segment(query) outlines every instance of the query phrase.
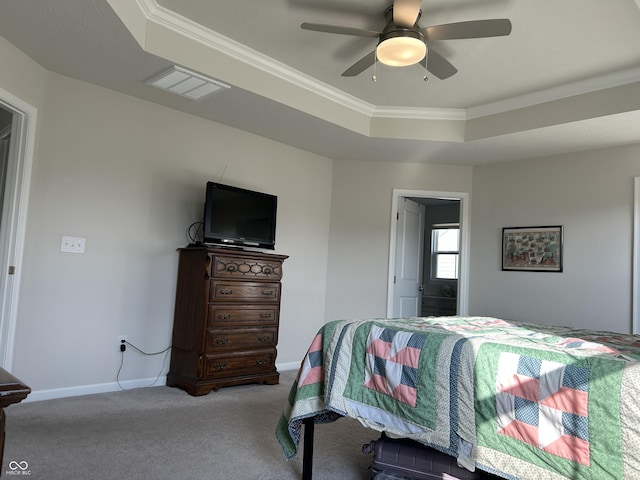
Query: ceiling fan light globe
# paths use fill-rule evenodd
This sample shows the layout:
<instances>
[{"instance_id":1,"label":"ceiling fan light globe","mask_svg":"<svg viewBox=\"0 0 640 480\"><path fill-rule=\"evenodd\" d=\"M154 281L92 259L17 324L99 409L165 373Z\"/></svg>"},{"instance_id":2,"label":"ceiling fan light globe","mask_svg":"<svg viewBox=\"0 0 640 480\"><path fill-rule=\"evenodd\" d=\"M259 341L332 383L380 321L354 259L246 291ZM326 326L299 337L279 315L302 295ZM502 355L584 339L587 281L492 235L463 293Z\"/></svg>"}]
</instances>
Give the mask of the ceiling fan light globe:
<instances>
[{"instance_id":1,"label":"ceiling fan light globe","mask_svg":"<svg viewBox=\"0 0 640 480\"><path fill-rule=\"evenodd\" d=\"M415 64L421 61L425 56L427 52L427 47L423 40L411 37L400 36L386 39L377 46L376 53L378 61L389 66L407 66Z\"/></svg>"}]
</instances>

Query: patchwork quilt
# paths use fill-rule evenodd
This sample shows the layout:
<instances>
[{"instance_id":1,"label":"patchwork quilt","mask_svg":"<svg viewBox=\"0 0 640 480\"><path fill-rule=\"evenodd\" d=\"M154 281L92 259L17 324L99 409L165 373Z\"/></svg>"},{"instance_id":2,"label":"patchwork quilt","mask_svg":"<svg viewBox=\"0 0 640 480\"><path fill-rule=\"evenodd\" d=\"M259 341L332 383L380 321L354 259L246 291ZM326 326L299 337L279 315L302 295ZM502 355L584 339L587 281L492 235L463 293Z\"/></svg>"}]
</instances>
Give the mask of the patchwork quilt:
<instances>
[{"instance_id":1,"label":"patchwork quilt","mask_svg":"<svg viewBox=\"0 0 640 480\"><path fill-rule=\"evenodd\" d=\"M355 418L368 427L395 437L411 438L456 457L459 464L471 470L477 468L511 479L640 479L640 390L640 336L548 326L483 317L430 317L426 318L351 320L329 322L315 336L303 361L276 429L276 435L288 460L298 452L303 419L313 418L315 423L331 422L343 417Z\"/></svg>"}]
</instances>

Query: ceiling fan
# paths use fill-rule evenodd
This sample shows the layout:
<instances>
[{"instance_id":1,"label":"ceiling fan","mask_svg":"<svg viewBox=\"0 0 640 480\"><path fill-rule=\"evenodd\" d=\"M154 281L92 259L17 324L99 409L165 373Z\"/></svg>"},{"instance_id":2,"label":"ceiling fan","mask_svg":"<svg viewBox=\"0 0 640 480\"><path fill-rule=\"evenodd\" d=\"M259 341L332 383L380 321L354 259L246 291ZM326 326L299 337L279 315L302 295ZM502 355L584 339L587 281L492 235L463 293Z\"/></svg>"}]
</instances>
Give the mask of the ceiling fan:
<instances>
[{"instance_id":1,"label":"ceiling fan","mask_svg":"<svg viewBox=\"0 0 640 480\"><path fill-rule=\"evenodd\" d=\"M382 31L378 31L341 26L311 23L301 23L301 29L347 35L378 38L378 44L375 50L362 58L341 74L346 77L356 76L374 64L376 59L382 63L391 66L405 66L421 63L427 70L440 79L447 79L458 71L452 64L430 46L426 49L430 41L438 40L480 38L510 35L512 27L509 19L495 19L468 21L437 25L423 28L418 25L421 14L421 0L395 0L384 12L386 24Z\"/></svg>"}]
</instances>

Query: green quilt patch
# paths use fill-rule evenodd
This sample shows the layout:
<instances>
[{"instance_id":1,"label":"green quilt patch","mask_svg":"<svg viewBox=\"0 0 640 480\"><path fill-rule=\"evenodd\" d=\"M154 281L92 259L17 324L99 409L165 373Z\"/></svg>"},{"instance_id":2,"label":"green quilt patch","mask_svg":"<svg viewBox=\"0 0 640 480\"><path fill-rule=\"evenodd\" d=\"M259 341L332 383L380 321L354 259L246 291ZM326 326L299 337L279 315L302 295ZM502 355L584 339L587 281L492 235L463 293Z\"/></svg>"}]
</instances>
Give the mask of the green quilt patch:
<instances>
[{"instance_id":1,"label":"green quilt patch","mask_svg":"<svg viewBox=\"0 0 640 480\"><path fill-rule=\"evenodd\" d=\"M516 461L526 461L574 479L588 479L623 478L622 451L620 424L620 393L624 361L610 357L569 355L560 352L487 342L480 346L475 371L477 439L478 445L509 455Z\"/></svg>"}]
</instances>

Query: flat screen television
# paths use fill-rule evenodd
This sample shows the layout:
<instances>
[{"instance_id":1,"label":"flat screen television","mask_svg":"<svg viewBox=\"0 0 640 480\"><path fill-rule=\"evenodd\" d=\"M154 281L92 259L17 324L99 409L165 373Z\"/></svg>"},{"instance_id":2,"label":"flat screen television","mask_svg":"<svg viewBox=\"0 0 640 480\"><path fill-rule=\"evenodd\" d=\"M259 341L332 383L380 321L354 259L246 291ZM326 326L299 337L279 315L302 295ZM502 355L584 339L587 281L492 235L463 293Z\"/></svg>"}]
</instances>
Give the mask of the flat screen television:
<instances>
[{"instance_id":1,"label":"flat screen television","mask_svg":"<svg viewBox=\"0 0 640 480\"><path fill-rule=\"evenodd\" d=\"M211 244L260 248L273 250L275 246L277 196L213 182L207 182L206 189L203 228L203 242Z\"/></svg>"}]
</instances>

